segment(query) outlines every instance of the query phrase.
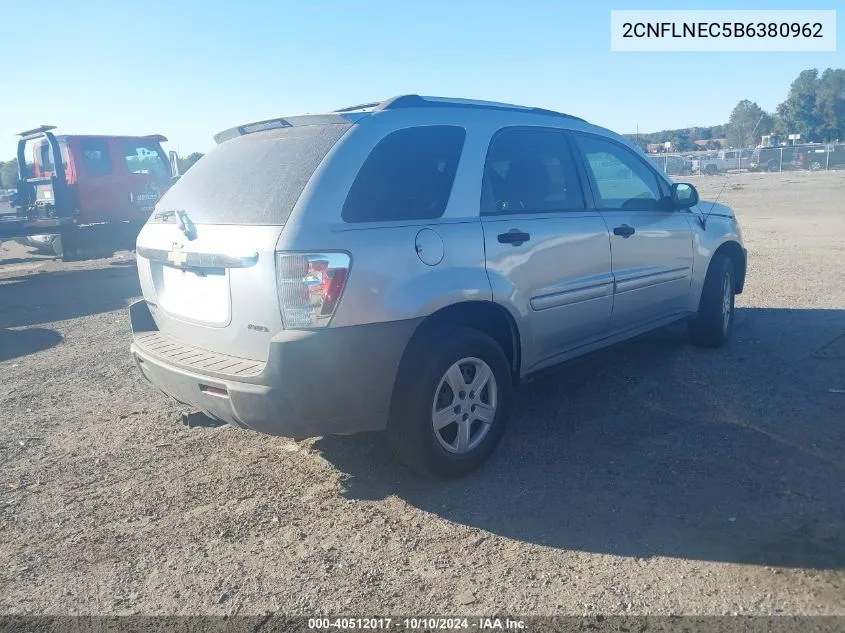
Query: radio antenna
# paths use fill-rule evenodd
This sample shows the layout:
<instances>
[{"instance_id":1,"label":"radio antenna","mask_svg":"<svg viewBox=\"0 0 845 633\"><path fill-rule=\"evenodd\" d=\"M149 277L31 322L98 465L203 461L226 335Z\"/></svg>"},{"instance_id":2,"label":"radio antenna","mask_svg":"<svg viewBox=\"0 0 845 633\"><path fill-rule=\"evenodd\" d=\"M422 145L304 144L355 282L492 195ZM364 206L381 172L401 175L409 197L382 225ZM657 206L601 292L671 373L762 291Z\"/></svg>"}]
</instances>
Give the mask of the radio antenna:
<instances>
[{"instance_id":1,"label":"radio antenna","mask_svg":"<svg viewBox=\"0 0 845 633\"><path fill-rule=\"evenodd\" d=\"M725 177L725 181L721 189L716 197L713 201L709 210L704 216L700 216L699 220L703 229L706 230L707 221L712 213L715 206L718 200L722 194L725 189L728 182L728 175L726 172Z\"/></svg>"}]
</instances>

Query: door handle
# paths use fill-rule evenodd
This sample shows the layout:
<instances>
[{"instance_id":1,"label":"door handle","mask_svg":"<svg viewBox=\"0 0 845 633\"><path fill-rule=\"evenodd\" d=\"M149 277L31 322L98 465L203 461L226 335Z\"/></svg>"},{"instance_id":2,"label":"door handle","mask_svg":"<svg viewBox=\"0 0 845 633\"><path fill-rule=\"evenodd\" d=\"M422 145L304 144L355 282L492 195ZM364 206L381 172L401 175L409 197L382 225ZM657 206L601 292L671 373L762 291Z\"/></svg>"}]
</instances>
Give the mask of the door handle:
<instances>
[{"instance_id":1,"label":"door handle","mask_svg":"<svg viewBox=\"0 0 845 633\"><path fill-rule=\"evenodd\" d=\"M511 244L514 246L519 246L530 239L530 235L517 229L512 229L508 232L499 234L497 238L499 243L506 244Z\"/></svg>"},{"instance_id":2,"label":"door handle","mask_svg":"<svg viewBox=\"0 0 845 633\"><path fill-rule=\"evenodd\" d=\"M623 238L627 238L635 233L635 228L625 224L621 226L613 228L613 233L618 236L622 236Z\"/></svg>"}]
</instances>

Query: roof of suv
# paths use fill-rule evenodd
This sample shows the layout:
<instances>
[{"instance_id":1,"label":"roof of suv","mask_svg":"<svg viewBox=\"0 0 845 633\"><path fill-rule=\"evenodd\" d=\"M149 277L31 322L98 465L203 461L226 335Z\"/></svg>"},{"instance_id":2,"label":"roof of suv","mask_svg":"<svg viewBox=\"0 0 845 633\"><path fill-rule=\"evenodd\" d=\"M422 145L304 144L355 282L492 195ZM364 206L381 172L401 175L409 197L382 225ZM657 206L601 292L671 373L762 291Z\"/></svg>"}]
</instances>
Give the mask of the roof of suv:
<instances>
[{"instance_id":1,"label":"roof of suv","mask_svg":"<svg viewBox=\"0 0 845 633\"><path fill-rule=\"evenodd\" d=\"M352 123L365 116L380 112L414 108L469 108L487 110L495 110L562 117L576 121L587 122L579 117L547 109L488 101L415 95L415 94L397 96L383 101L345 107L329 113L304 115L263 120L234 127L223 131L214 136L215 141L219 144L236 137L255 132L301 125L340 123Z\"/></svg>"}]
</instances>

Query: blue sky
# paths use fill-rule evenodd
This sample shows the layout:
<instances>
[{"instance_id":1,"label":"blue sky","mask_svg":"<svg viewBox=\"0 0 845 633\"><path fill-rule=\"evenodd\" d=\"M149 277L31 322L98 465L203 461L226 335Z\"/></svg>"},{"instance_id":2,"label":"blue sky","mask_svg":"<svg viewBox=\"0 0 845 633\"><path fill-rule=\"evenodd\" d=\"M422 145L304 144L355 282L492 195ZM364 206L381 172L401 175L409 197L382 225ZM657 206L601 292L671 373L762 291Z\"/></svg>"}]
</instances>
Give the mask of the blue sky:
<instances>
[{"instance_id":1,"label":"blue sky","mask_svg":"<svg viewBox=\"0 0 845 633\"><path fill-rule=\"evenodd\" d=\"M0 158L14 155L15 132L43 123L56 124L65 133L163 133L180 153L210 150L214 133L238 123L281 115L321 111L406 93L482 98L559 109L623 133L723 123L738 100L748 97L770 111L785 97L791 80L804 68L845 67L845 11L837 1L821 0L808 7L796 1L707 2L706 9L838 9L838 51L822 53L625 53L609 51L610 9L679 9L678 2L609 3L600 0L572 3L536 0L517 2L447 0L342 2L291 0L113 2L86 0L49 2L5 2L0 5L4 49L22 62L9 65L0 106Z\"/></svg>"}]
</instances>

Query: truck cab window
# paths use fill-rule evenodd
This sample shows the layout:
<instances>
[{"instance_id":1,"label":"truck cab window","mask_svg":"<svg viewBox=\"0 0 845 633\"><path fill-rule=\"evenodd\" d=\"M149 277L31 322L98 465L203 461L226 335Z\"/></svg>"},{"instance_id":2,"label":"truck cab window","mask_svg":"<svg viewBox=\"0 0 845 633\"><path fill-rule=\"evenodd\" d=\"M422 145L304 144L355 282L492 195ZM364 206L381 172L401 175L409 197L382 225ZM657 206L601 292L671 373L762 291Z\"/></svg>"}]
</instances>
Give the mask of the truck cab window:
<instances>
[{"instance_id":1,"label":"truck cab window","mask_svg":"<svg viewBox=\"0 0 845 633\"><path fill-rule=\"evenodd\" d=\"M108 145L106 142L98 140L81 140L81 144L82 163L85 170L89 175L96 176L109 174L112 170L112 165Z\"/></svg>"},{"instance_id":2,"label":"truck cab window","mask_svg":"<svg viewBox=\"0 0 845 633\"><path fill-rule=\"evenodd\" d=\"M169 169L155 146L135 143L131 143L124 147L124 158L128 171L135 174L148 174L158 178L166 178L169 174Z\"/></svg>"}]
</instances>

